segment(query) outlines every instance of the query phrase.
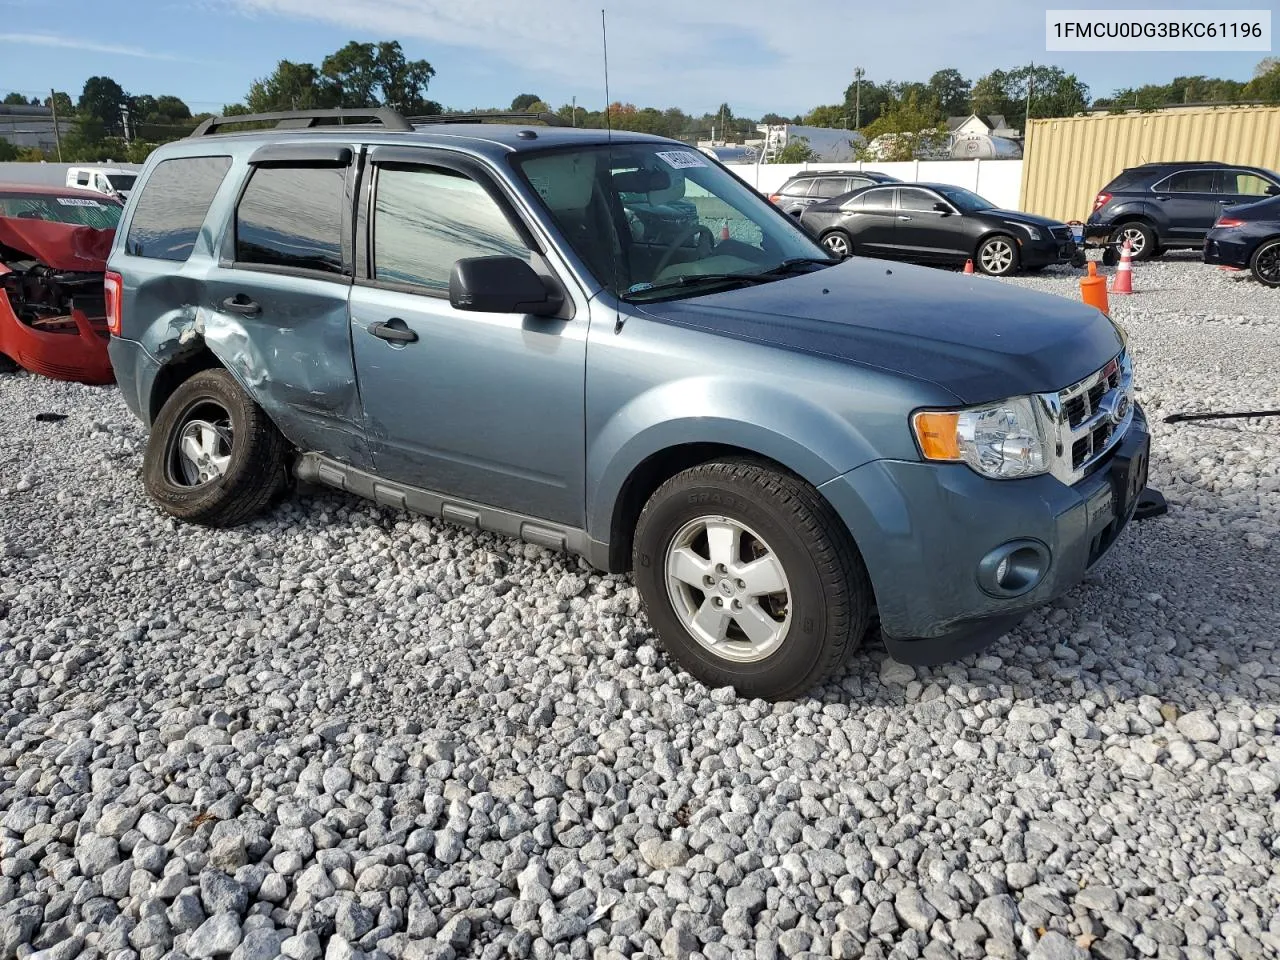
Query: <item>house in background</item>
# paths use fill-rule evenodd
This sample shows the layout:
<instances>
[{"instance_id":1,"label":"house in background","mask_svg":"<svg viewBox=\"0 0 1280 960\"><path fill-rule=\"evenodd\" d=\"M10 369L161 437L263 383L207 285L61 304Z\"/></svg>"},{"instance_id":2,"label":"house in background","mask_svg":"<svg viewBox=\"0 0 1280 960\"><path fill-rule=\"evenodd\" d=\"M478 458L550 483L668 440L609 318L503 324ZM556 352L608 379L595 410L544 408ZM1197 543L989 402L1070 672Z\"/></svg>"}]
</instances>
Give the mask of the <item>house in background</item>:
<instances>
[{"instance_id":1,"label":"house in background","mask_svg":"<svg viewBox=\"0 0 1280 960\"><path fill-rule=\"evenodd\" d=\"M948 117L947 128L954 141L963 139L987 136L1016 141L1021 139L1021 131L1009 127L1004 116L999 114L983 116L972 114L967 117Z\"/></svg>"}]
</instances>

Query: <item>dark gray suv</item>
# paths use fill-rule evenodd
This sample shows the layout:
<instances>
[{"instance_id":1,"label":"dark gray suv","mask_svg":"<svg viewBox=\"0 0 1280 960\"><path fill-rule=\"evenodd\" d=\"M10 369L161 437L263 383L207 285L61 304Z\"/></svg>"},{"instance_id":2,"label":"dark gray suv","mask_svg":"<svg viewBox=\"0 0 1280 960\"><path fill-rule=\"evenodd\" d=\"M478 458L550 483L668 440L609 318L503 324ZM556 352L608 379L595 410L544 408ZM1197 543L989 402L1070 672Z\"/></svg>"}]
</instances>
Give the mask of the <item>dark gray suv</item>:
<instances>
[{"instance_id":1,"label":"dark gray suv","mask_svg":"<svg viewBox=\"0 0 1280 960\"><path fill-rule=\"evenodd\" d=\"M386 110L220 118L151 154L129 201L109 261L110 356L126 401L151 430L143 465L145 488L165 512L187 521L222 527L250 521L297 478L581 556L599 570L633 573L655 632L677 661L706 683L766 698L793 698L830 674L861 642L874 616L893 657L927 664L966 656L1009 630L1028 610L1075 586L1125 529L1145 480L1149 440L1122 331L1097 309L989 280L861 259L834 261L793 221L714 160L662 137L517 123L411 121ZM697 219L655 234L633 231L626 203L692 204ZM274 123L278 128L229 131L228 125Z\"/></svg>"},{"instance_id":2,"label":"dark gray suv","mask_svg":"<svg viewBox=\"0 0 1280 960\"><path fill-rule=\"evenodd\" d=\"M840 171L823 170L819 171L803 171L792 176L768 199L786 213L798 218L808 206L838 197L857 189L876 184L902 182L897 178L879 172L854 170Z\"/></svg>"}]
</instances>

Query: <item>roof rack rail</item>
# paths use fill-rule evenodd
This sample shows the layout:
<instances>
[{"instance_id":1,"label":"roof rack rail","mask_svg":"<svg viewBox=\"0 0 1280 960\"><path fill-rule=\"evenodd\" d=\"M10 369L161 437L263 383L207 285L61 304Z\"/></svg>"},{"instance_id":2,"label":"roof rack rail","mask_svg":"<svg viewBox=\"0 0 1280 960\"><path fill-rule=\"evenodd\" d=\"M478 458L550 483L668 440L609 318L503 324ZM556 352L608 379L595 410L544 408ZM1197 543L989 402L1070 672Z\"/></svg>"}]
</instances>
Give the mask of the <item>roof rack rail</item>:
<instances>
[{"instance_id":1,"label":"roof rack rail","mask_svg":"<svg viewBox=\"0 0 1280 960\"><path fill-rule=\"evenodd\" d=\"M352 109L320 109L289 111L211 117L202 122L188 137L196 138L221 132L222 127L234 124L274 122L275 129L322 129L342 124L348 120L359 120L372 121L362 125L377 125L389 130L410 132L414 129L407 119L390 107ZM338 124L317 124L321 120L335 120Z\"/></svg>"},{"instance_id":2,"label":"roof rack rail","mask_svg":"<svg viewBox=\"0 0 1280 960\"><path fill-rule=\"evenodd\" d=\"M553 113L489 112L478 112L476 113L455 113L424 116L412 116L406 119L415 123L462 123L492 121L535 121L544 123L549 126L570 126L565 119Z\"/></svg>"}]
</instances>

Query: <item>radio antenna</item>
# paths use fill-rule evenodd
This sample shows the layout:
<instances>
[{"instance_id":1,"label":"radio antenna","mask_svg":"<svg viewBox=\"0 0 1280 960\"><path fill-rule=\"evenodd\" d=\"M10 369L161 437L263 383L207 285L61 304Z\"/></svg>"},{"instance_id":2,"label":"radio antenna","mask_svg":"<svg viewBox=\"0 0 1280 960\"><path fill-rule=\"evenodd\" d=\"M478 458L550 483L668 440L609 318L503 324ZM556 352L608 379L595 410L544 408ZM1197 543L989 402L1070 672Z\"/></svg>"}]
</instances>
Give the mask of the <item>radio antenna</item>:
<instances>
[{"instance_id":1,"label":"radio antenna","mask_svg":"<svg viewBox=\"0 0 1280 960\"><path fill-rule=\"evenodd\" d=\"M611 183L613 169L611 107L608 73L607 34L606 11L602 8L601 13L603 62L604 66L604 82L606 101L605 117L606 121L606 151L609 167L606 178L602 182L607 184ZM618 260L621 254L621 236L617 238L619 249L615 254L612 242L610 252L614 282L614 295L617 302L614 333L619 334L623 325L623 320L620 306L621 294Z\"/></svg>"}]
</instances>

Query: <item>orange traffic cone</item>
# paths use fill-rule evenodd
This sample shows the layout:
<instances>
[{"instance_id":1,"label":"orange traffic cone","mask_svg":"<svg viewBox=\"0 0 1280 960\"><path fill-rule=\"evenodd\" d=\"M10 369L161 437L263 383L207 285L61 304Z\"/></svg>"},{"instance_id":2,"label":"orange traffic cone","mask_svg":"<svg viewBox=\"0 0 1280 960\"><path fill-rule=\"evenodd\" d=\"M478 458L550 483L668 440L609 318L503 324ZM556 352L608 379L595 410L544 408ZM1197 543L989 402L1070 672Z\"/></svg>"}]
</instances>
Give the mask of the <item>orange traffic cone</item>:
<instances>
[{"instance_id":1,"label":"orange traffic cone","mask_svg":"<svg viewBox=\"0 0 1280 960\"><path fill-rule=\"evenodd\" d=\"M967 259L963 271L964 274L971 274L975 273L972 259Z\"/></svg>"},{"instance_id":2,"label":"orange traffic cone","mask_svg":"<svg viewBox=\"0 0 1280 960\"><path fill-rule=\"evenodd\" d=\"M1082 301L1097 308L1105 315L1109 316L1109 303L1105 278L1098 276L1096 262L1089 261L1087 267L1088 275L1080 279L1080 285Z\"/></svg>"},{"instance_id":3,"label":"orange traffic cone","mask_svg":"<svg viewBox=\"0 0 1280 960\"><path fill-rule=\"evenodd\" d=\"M728 220L726 219L723 223L722 229L720 235L720 240L725 241L730 239L730 236Z\"/></svg>"},{"instance_id":4,"label":"orange traffic cone","mask_svg":"<svg viewBox=\"0 0 1280 960\"><path fill-rule=\"evenodd\" d=\"M1133 294L1132 278L1133 274L1132 265L1131 247L1130 242L1126 239L1122 248L1121 259L1114 277L1111 292L1115 294Z\"/></svg>"}]
</instances>

